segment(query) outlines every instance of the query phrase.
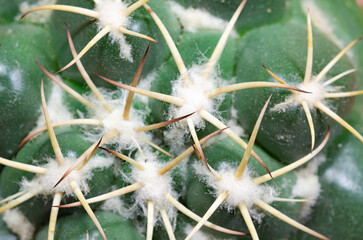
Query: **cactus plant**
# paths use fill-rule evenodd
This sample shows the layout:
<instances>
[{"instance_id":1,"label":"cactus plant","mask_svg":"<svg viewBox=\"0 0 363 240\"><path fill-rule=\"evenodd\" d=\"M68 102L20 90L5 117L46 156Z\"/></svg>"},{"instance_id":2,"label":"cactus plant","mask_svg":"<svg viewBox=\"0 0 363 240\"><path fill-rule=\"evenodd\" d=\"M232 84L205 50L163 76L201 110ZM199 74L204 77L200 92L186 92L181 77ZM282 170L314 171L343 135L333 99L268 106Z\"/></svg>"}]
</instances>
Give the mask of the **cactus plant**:
<instances>
[{"instance_id":1,"label":"cactus plant","mask_svg":"<svg viewBox=\"0 0 363 240\"><path fill-rule=\"evenodd\" d=\"M0 177L1 212L4 221L1 225L1 239L139 239L190 239L197 234L208 239L306 239L312 236L323 239L357 239L363 234L359 226L363 213L359 207L363 191L359 184L361 178L362 104L361 92L362 86L363 47L359 37L363 37L363 15L354 1L243 0L218 1L160 0L143 0L126 2L119 0L66 0L0 1L3 6L0 12L0 95L2 100L0 163L4 165ZM288 229L278 218L293 226ZM261 212L256 206L274 216Z\"/></svg>"}]
</instances>

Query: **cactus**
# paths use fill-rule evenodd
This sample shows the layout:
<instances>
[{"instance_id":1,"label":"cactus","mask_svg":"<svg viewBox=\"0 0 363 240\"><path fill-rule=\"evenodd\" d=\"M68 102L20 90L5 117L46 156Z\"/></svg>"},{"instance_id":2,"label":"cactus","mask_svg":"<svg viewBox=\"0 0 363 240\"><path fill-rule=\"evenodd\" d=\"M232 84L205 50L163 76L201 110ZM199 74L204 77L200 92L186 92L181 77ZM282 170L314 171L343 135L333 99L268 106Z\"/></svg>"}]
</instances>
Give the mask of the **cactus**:
<instances>
[{"instance_id":1,"label":"cactus","mask_svg":"<svg viewBox=\"0 0 363 240\"><path fill-rule=\"evenodd\" d=\"M0 161L3 166L0 177L1 215L0 239L189 239L193 238L222 239L329 239L359 239L362 233L360 204L363 191L359 183L362 178L362 136L361 89L363 59L362 55L363 15L354 1L242 0L221 1L145 0L126 2L119 0L94 0L20 1L1 1L3 6L0 12L0 80L0 94L2 103Z\"/></svg>"}]
</instances>

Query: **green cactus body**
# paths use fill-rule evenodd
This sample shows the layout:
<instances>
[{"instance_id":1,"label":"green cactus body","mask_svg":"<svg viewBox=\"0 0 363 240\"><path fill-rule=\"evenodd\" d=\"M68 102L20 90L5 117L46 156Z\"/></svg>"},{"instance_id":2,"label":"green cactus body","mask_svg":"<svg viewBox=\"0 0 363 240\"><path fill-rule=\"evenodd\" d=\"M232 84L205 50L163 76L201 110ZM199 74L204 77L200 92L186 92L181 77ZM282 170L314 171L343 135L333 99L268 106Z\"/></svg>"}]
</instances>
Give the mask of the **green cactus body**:
<instances>
[{"instance_id":1,"label":"green cactus body","mask_svg":"<svg viewBox=\"0 0 363 240\"><path fill-rule=\"evenodd\" d=\"M0 132L0 162L4 165L0 177L0 196L6 199L1 202L0 239L135 239L190 239L193 233L196 239L311 239L357 239L363 234L360 229L362 189L360 184L363 167L359 162L362 150L362 100L354 96L362 94L363 66L362 43L355 39L363 36L363 16L354 1L326 0L313 1L283 0L266 1L218 0L150 0L138 1L104 0L10 1L0 0L0 99L1 103ZM32 192L28 187L48 171L49 164L60 166L63 159L68 161L49 182L49 191ZM314 88L304 88L302 82L309 83L322 76L318 86L340 74L340 78L322 89L316 97ZM84 171L87 185L77 184L82 193L75 194L74 174ZM64 198L52 186L63 177L61 183L72 187ZM314 102L308 102L315 98L349 123L338 124L330 112ZM256 120L270 92L272 97L262 122ZM320 76L320 72L342 49L337 63ZM64 23L68 26L77 53L71 52ZM42 73L47 75L44 79L45 97L39 97ZM49 124L34 135L30 131L45 123ZM23 142L16 157L15 153L22 139L31 133ZM307 40L311 41L310 18L312 25L312 49ZM40 110L41 105L46 116L45 122ZM85 71L74 58L82 61ZM108 15L117 20L111 23ZM347 96L332 95L342 92ZM311 62L311 75L307 69ZM77 62L78 68L69 65ZM143 57L148 45L147 57Z\"/></svg>"},{"instance_id":2,"label":"green cactus body","mask_svg":"<svg viewBox=\"0 0 363 240\"><path fill-rule=\"evenodd\" d=\"M15 23L7 25L0 26L0 33L2 46L0 50L2 57L0 61L1 74L0 72L1 90L0 97L3 106L1 110L2 114L0 131L1 135L1 142L6 143L1 145L0 150L1 156L7 158L13 156L18 145L31 129L35 127L35 123L39 114L40 105L39 92L40 80L37 76L37 70L32 66L34 62L33 57L37 57L46 64L47 68L54 69L54 63L52 60L51 50L45 51L46 46L50 46L48 39L49 33L40 27L26 24L20 24Z\"/></svg>"},{"instance_id":3,"label":"green cactus body","mask_svg":"<svg viewBox=\"0 0 363 240\"><path fill-rule=\"evenodd\" d=\"M94 226L92 222L87 215L83 214L75 214L70 216L62 218L58 224L60 231L58 231L56 235L56 239L87 239L87 235L89 239L96 238L100 237L98 230ZM100 211L96 212L96 216L104 223L103 226L108 235L110 239L116 239L125 240L132 239L139 240L143 239L142 235L138 231L136 227L133 223L127 220L121 216L117 214L109 212L104 212ZM40 240L47 238L47 230L48 229L44 228L40 230L35 239ZM84 231L85 228L88 231Z\"/></svg>"}]
</instances>

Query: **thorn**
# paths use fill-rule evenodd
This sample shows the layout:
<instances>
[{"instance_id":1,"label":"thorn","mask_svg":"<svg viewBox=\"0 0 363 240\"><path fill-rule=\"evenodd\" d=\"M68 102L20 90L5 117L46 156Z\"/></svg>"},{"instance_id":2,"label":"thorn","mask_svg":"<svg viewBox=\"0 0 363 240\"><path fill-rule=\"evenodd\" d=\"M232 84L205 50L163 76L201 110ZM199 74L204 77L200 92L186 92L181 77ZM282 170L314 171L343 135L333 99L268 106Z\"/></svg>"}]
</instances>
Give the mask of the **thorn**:
<instances>
[{"instance_id":1,"label":"thorn","mask_svg":"<svg viewBox=\"0 0 363 240\"><path fill-rule=\"evenodd\" d=\"M326 135L323 141L317 148L307 155L300 159L286 166L272 172L271 173L270 175L266 174L257 178L253 179L253 182L257 184L261 184L270 180L272 180L272 176L275 178L291 171L304 164L310 160L320 152L325 146L330 136L330 129L328 126L328 130Z\"/></svg>"},{"instance_id":2,"label":"thorn","mask_svg":"<svg viewBox=\"0 0 363 240\"><path fill-rule=\"evenodd\" d=\"M328 238L310 229L294 220L284 214L263 201L259 200L259 201L254 203L255 205L268 212L272 215L276 217L290 225L307 233L318 238L322 239L327 240Z\"/></svg>"},{"instance_id":3,"label":"thorn","mask_svg":"<svg viewBox=\"0 0 363 240\"><path fill-rule=\"evenodd\" d=\"M148 2L150 0L138 0L138 1L134 3L128 7L127 8L122 14L125 16L128 16L144 4Z\"/></svg>"},{"instance_id":4,"label":"thorn","mask_svg":"<svg viewBox=\"0 0 363 240\"><path fill-rule=\"evenodd\" d=\"M30 199L36 195L40 193L40 191L27 191L29 192L25 192L24 194L8 203L0 207L0 213L4 212L5 211L13 208L26 201ZM42 192L42 189L41 190Z\"/></svg>"},{"instance_id":5,"label":"thorn","mask_svg":"<svg viewBox=\"0 0 363 240\"><path fill-rule=\"evenodd\" d=\"M166 194L165 196L166 198L174 207L185 215L197 222L199 222L201 219L202 218L187 208L182 204L179 202L169 194ZM228 234L235 235L243 236L244 235L250 235L247 233L245 233L232 230L221 227L212 223L208 221L206 221L204 226L205 226L214 230Z\"/></svg>"},{"instance_id":6,"label":"thorn","mask_svg":"<svg viewBox=\"0 0 363 240\"><path fill-rule=\"evenodd\" d=\"M216 48L215 48L204 72L202 76L206 79L208 79L208 78L215 67L227 43L228 38L231 33L233 28L245 5L247 1L248 0L243 0L238 7L232 17L218 42Z\"/></svg>"},{"instance_id":7,"label":"thorn","mask_svg":"<svg viewBox=\"0 0 363 240\"><path fill-rule=\"evenodd\" d=\"M98 100L102 103L103 107L109 112L112 112L113 110L106 102L103 96L91 79L85 69L80 60L79 60L75 62L79 71L86 83L89 87ZM75 58L77 57L77 53L74 45L72 39L70 32L67 26L67 24L65 24L66 31L67 33L67 37L70 49L73 57Z\"/></svg>"},{"instance_id":8,"label":"thorn","mask_svg":"<svg viewBox=\"0 0 363 240\"><path fill-rule=\"evenodd\" d=\"M240 179L244 171L252 151L253 146L255 142L259 129L263 119L265 113L269 103L271 99L273 94L271 94L265 104L260 113L250 137L247 147L240 164L235 174L236 179Z\"/></svg>"},{"instance_id":9,"label":"thorn","mask_svg":"<svg viewBox=\"0 0 363 240\"><path fill-rule=\"evenodd\" d=\"M207 64L206 68L202 75L207 80L211 73L214 69L226 45L227 41L234 26L244 7L247 1L248 0L243 0L238 7L232 17L225 29L215 48L209 61Z\"/></svg>"},{"instance_id":10,"label":"thorn","mask_svg":"<svg viewBox=\"0 0 363 240\"><path fill-rule=\"evenodd\" d=\"M343 77L351 73L358 71L358 69L352 69L348 70L334 77L329 80L325 81L323 84L324 87L329 85Z\"/></svg>"},{"instance_id":11,"label":"thorn","mask_svg":"<svg viewBox=\"0 0 363 240\"><path fill-rule=\"evenodd\" d=\"M207 211L205 214L192 231L185 239L186 240L190 240L194 235L205 223L209 218L217 209L224 201L228 196L228 192L222 192L217 198L212 205Z\"/></svg>"},{"instance_id":12,"label":"thorn","mask_svg":"<svg viewBox=\"0 0 363 240\"><path fill-rule=\"evenodd\" d=\"M304 110L308 121L309 129L310 127L311 139L311 152L313 151L315 144L315 132L313 120L311 115L310 110L308 106L306 101L303 101L302 104Z\"/></svg>"},{"instance_id":13,"label":"thorn","mask_svg":"<svg viewBox=\"0 0 363 240\"><path fill-rule=\"evenodd\" d=\"M187 70L178 50L173 40L165 26L160 19L152 9L146 4L144 4L145 9L146 9L154 20L156 24L159 28L169 48L174 59L180 74L180 76L182 76L185 86L188 87L190 86L191 82L190 78L187 72Z\"/></svg>"},{"instance_id":14,"label":"thorn","mask_svg":"<svg viewBox=\"0 0 363 240\"><path fill-rule=\"evenodd\" d=\"M169 171L178 164L186 157L192 153L193 151L193 147L194 146L190 147L185 151L173 160L168 163L162 168L157 172L161 175L163 175ZM217 134L229 128L223 128L225 129L221 129L201 139L200 142L202 144Z\"/></svg>"},{"instance_id":15,"label":"thorn","mask_svg":"<svg viewBox=\"0 0 363 240\"><path fill-rule=\"evenodd\" d=\"M287 83L276 75L266 67L267 66L262 65L265 70L276 80L280 83L283 84L287 84Z\"/></svg>"},{"instance_id":16,"label":"thorn","mask_svg":"<svg viewBox=\"0 0 363 240\"><path fill-rule=\"evenodd\" d=\"M359 41L363 38L359 38L353 41L349 44L342 50L338 53L336 57L334 57L318 75L315 79L314 81L319 82L326 74L340 59L345 53Z\"/></svg>"},{"instance_id":17,"label":"thorn","mask_svg":"<svg viewBox=\"0 0 363 240\"><path fill-rule=\"evenodd\" d=\"M211 172L211 170L206 160L204 155L203 150L199 141L198 137L196 133L194 124L192 119L188 117L187 120L189 129L191 133L192 137L194 141L195 148L196 148L198 153L197 154L198 157L206 168ZM193 147L194 149L194 146Z\"/></svg>"},{"instance_id":18,"label":"thorn","mask_svg":"<svg viewBox=\"0 0 363 240\"><path fill-rule=\"evenodd\" d=\"M138 132L143 132L158 129L165 126L175 123L184 119L194 114L195 112L188 114L184 116L180 117L167 121L150 125L142 127L135 128L135 131Z\"/></svg>"},{"instance_id":19,"label":"thorn","mask_svg":"<svg viewBox=\"0 0 363 240\"><path fill-rule=\"evenodd\" d=\"M169 239L170 240L175 240L175 238L172 226L169 220L166 210L163 208L162 208L159 210L164 223L165 228L166 228Z\"/></svg>"},{"instance_id":20,"label":"thorn","mask_svg":"<svg viewBox=\"0 0 363 240\"><path fill-rule=\"evenodd\" d=\"M101 137L97 143L92 145L92 146L88 149L78 158L76 162L74 162L71 166L61 178L54 186L53 188L57 187L70 173L80 165L83 161L86 162L92 157L101 143L103 138Z\"/></svg>"},{"instance_id":21,"label":"thorn","mask_svg":"<svg viewBox=\"0 0 363 240\"><path fill-rule=\"evenodd\" d=\"M46 168L35 166L28 164L18 162L10 160L3 158L0 157L0 164L21 170L37 174L41 174L44 175L46 174L48 170Z\"/></svg>"},{"instance_id":22,"label":"thorn","mask_svg":"<svg viewBox=\"0 0 363 240\"><path fill-rule=\"evenodd\" d=\"M122 154L117 152L103 147L99 147L99 148L112 154L117 157L122 159L123 160L124 160L129 163L141 170L144 170L144 166L138 162L133 159Z\"/></svg>"},{"instance_id":23,"label":"thorn","mask_svg":"<svg viewBox=\"0 0 363 240\"><path fill-rule=\"evenodd\" d=\"M168 156L174 159L175 157L165 150L153 143L147 139L146 138L142 138L142 140L154 148Z\"/></svg>"},{"instance_id":24,"label":"thorn","mask_svg":"<svg viewBox=\"0 0 363 240\"><path fill-rule=\"evenodd\" d=\"M99 17L99 13L92 10L87 9L79 7L64 5L46 5L44 6L40 6L29 10L23 14L20 18L20 20L30 13L33 12L41 10L56 10L70 12L76 13L87 16L92 17L98 19Z\"/></svg>"},{"instance_id":25,"label":"thorn","mask_svg":"<svg viewBox=\"0 0 363 240\"><path fill-rule=\"evenodd\" d=\"M180 98L171 96L164 94L154 92L136 88L120 83L96 74L97 76L106 81L114 85L132 92L136 93L149 97L162 101L167 102L173 104L177 106L181 106L184 104L184 100Z\"/></svg>"},{"instance_id":26,"label":"thorn","mask_svg":"<svg viewBox=\"0 0 363 240\"><path fill-rule=\"evenodd\" d=\"M203 109L199 112L204 119L212 124L218 128L221 129L226 127L223 123L211 114ZM242 147L245 149L247 148L247 145L238 135L228 128L229 129L225 129L224 132L226 134L230 137ZM269 175L270 173L270 172L266 165L258 155L253 151L252 150L251 154L264 168L268 173Z\"/></svg>"},{"instance_id":27,"label":"thorn","mask_svg":"<svg viewBox=\"0 0 363 240\"><path fill-rule=\"evenodd\" d=\"M287 84L276 83L268 82L242 82L244 83L239 83L225 86L209 91L205 93L207 97L212 98L216 96L221 94L239 90L242 90L252 88L276 88L287 89L291 91L296 91L304 93L312 93L307 91L291 86Z\"/></svg>"},{"instance_id":28,"label":"thorn","mask_svg":"<svg viewBox=\"0 0 363 240\"><path fill-rule=\"evenodd\" d=\"M55 73L59 73L67 69L73 65L75 63L91 48L103 37L110 32L111 28L111 26L107 25L102 30L98 32L94 38L87 44L75 58L64 67Z\"/></svg>"},{"instance_id":29,"label":"thorn","mask_svg":"<svg viewBox=\"0 0 363 240\"><path fill-rule=\"evenodd\" d=\"M54 128L62 126L75 125L91 125L102 126L102 121L95 119L74 119L72 120L64 121L56 123L53 123L52 126ZM25 137L19 145L15 154L15 158L24 145L32 138L40 133L41 133L47 130L47 128L46 126L35 130L32 132L26 137Z\"/></svg>"},{"instance_id":30,"label":"thorn","mask_svg":"<svg viewBox=\"0 0 363 240\"><path fill-rule=\"evenodd\" d=\"M131 84L132 87L136 87L139 81L142 71L146 58L147 54L149 50L150 44L148 44L148 46L141 61L134 78ZM123 115L124 120L129 120L129 115L132 102L134 94L135 93L130 91L128 94L125 105Z\"/></svg>"},{"instance_id":31,"label":"thorn","mask_svg":"<svg viewBox=\"0 0 363 240\"><path fill-rule=\"evenodd\" d=\"M327 114L330 117L349 131L355 136L362 142L363 142L363 136L354 128L351 125L341 118L341 117L331 110L326 106L320 102L316 102L315 107Z\"/></svg>"},{"instance_id":32,"label":"thorn","mask_svg":"<svg viewBox=\"0 0 363 240\"><path fill-rule=\"evenodd\" d=\"M192 146L194 151L198 158L208 170L210 173L211 171L211 170L208 164L209 163L207 163L205 158L204 157L203 159L204 155L202 156L201 154L195 146L194 143Z\"/></svg>"},{"instance_id":33,"label":"thorn","mask_svg":"<svg viewBox=\"0 0 363 240\"><path fill-rule=\"evenodd\" d=\"M45 121L48 131L52 147L56 157L56 159L59 165L63 165L64 163L64 158L62 153L52 125L49 114L47 108L44 91L44 77L43 75L41 82L41 100L43 112L44 117Z\"/></svg>"},{"instance_id":34,"label":"thorn","mask_svg":"<svg viewBox=\"0 0 363 240\"><path fill-rule=\"evenodd\" d=\"M133 184L114 191L101 195L88 199L85 201L89 204L98 202L102 201L116 197L135 191L140 189L144 186L142 184L137 182ZM75 202L73 203L57 206L52 206L55 207L64 208L68 208L72 207L81 206L81 203L79 202Z\"/></svg>"},{"instance_id":35,"label":"thorn","mask_svg":"<svg viewBox=\"0 0 363 240\"><path fill-rule=\"evenodd\" d=\"M128 35L137 37L148 40L149 41L156 43L158 43L158 41L150 37L143 34L142 34L135 32L129 30L125 28L120 28L119 31L121 33L126 34Z\"/></svg>"},{"instance_id":36,"label":"thorn","mask_svg":"<svg viewBox=\"0 0 363 240\"><path fill-rule=\"evenodd\" d=\"M72 189L74 193L77 197L81 203L87 213L99 231L104 240L107 240L106 236L103 230L103 229L94 213L87 202L78 185L74 180L71 180L70 183Z\"/></svg>"},{"instance_id":37,"label":"thorn","mask_svg":"<svg viewBox=\"0 0 363 240\"><path fill-rule=\"evenodd\" d=\"M48 231L48 240L52 240L54 239L56 223L59 210L59 208L55 207L54 209L52 206L50 217ZM56 192L54 196L52 205L59 205L61 201L63 195L64 194L60 192Z\"/></svg>"},{"instance_id":38,"label":"thorn","mask_svg":"<svg viewBox=\"0 0 363 240\"><path fill-rule=\"evenodd\" d=\"M253 240L258 240L259 238L256 230L250 215L246 206L244 202L243 202L239 204L239 208L243 218L247 226Z\"/></svg>"},{"instance_id":39,"label":"thorn","mask_svg":"<svg viewBox=\"0 0 363 240\"><path fill-rule=\"evenodd\" d=\"M95 106L81 95L77 92L65 84L50 73L40 64L36 58L34 58L37 64L40 68L48 77L62 88L67 92L75 99L84 105L92 109L95 109Z\"/></svg>"},{"instance_id":40,"label":"thorn","mask_svg":"<svg viewBox=\"0 0 363 240\"><path fill-rule=\"evenodd\" d=\"M313 59L313 38L311 22L310 13L308 9L307 14L307 24L308 42L308 46L306 66L305 74L304 79L304 83L306 84L310 83L312 71Z\"/></svg>"},{"instance_id":41,"label":"thorn","mask_svg":"<svg viewBox=\"0 0 363 240\"><path fill-rule=\"evenodd\" d=\"M146 240L152 240L154 224L154 203L150 200L148 200L147 203L147 235Z\"/></svg>"}]
</instances>

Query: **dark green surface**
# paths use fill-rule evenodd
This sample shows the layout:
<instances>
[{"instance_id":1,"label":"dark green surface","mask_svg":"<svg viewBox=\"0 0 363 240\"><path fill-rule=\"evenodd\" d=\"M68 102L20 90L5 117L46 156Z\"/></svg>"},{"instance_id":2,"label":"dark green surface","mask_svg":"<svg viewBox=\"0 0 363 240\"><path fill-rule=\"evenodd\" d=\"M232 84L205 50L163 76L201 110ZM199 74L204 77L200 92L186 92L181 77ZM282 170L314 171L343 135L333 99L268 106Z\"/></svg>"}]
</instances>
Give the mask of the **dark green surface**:
<instances>
[{"instance_id":1,"label":"dark green surface","mask_svg":"<svg viewBox=\"0 0 363 240\"><path fill-rule=\"evenodd\" d=\"M0 25L0 40L1 44L0 49L0 102L1 106L0 131L0 156L7 158L11 157L21 141L31 129L35 127L35 123L39 116L41 104L40 99L40 84L42 75L33 58L35 57L48 69L54 69L50 47L49 36L47 32L41 28L27 24L10 24L8 25ZM46 82L45 89L47 90L49 85Z\"/></svg>"},{"instance_id":2,"label":"dark green surface","mask_svg":"<svg viewBox=\"0 0 363 240\"><path fill-rule=\"evenodd\" d=\"M86 239L88 231L89 238L94 240L103 239L100 234L98 230L90 218L87 214L74 214L74 215L58 219L56 229L55 240L85 239ZM111 240L141 240L145 238L140 234L135 226L128 220L121 216L114 213L108 212L104 212L100 211L95 213L97 218L102 226L107 238ZM44 226L35 237L36 240L43 240L47 239L48 226Z\"/></svg>"}]
</instances>

